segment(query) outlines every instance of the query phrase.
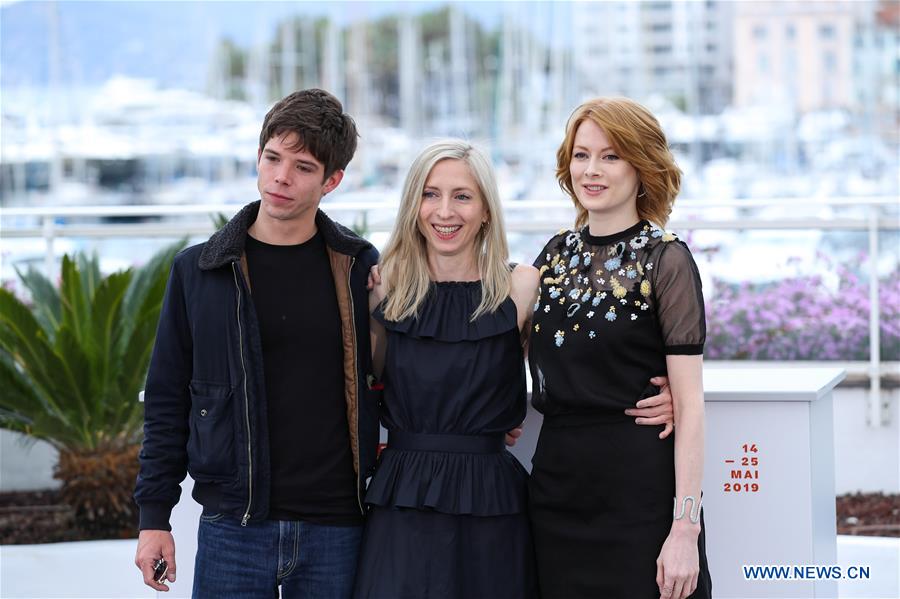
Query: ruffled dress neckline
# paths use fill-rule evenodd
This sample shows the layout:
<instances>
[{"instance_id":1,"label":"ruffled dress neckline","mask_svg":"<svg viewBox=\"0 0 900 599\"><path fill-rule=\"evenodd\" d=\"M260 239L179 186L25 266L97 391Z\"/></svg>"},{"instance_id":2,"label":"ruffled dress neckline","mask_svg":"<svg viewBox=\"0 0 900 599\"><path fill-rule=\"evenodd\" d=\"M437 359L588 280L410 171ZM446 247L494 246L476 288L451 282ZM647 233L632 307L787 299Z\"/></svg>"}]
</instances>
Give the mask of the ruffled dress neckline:
<instances>
[{"instance_id":1,"label":"ruffled dress neckline","mask_svg":"<svg viewBox=\"0 0 900 599\"><path fill-rule=\"evenodd\" d=\"M372 316L388 330L414 338L425 339L433 339L446 342L475 341L504 333L518 326L516 305L508 296L493 313L483 314L473 321L471 317L481 302L482 285L480 281L448 281L432 282L428 296L419 308L418 316L396 321L388 320L384 315L383 302L374 309Z\"/></svg>"}]
</instances>

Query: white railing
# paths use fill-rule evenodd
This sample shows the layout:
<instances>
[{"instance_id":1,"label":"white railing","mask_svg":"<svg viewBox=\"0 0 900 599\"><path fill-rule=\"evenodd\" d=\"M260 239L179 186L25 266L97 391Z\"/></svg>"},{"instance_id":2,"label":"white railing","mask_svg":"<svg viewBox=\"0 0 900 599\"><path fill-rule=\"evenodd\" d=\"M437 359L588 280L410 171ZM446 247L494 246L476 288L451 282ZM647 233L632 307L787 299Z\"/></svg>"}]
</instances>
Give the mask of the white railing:
<instances>
[{"instance_id":1,"label":"white railing","mask_svg":"<svg viewBox=\"0 0 900 599\"><path fill-rule=\"evenodd\" d=\"M868 361L848 363L850 374L866 372L870 387L867 419L874 426L888 423L889 410L886 397L881 392L881 375L898 369L896 363L882 363L880 355L878 253L880 231L900 231L899 202L895 197L867 196L863 197L732 199L716 201L679 200L678 209L668 227L675 230L803 230L807 229L865 231L868 237L869 323L870 348ZM86 219L125 217L184 217L221 214L232 216L241 206L233 204L212 205L150 205L10 208L0 209L0 236L7 238L43 238L45 243L45 270L52 273L56 260L54 241L58 238L177 237L206 235L212 231L212 220L182 218L174 221L111 224L82 222ZM552 232L571 225L574 212L570 201L506 201L504 205L507 232ZM394 201L354 201L337 197L323 203L323 208L345 222L362 222L371 234L391 231L398 204ZM754 212L771 208L788 208L792 216L772 218L755 216ZM705 218L702 213L711 209L733 209L733 217L718 219ZM852 213L838 216L803 215L824 208ZM65 218L73 222L57 222Z\"/></svg>"}]
</instances>

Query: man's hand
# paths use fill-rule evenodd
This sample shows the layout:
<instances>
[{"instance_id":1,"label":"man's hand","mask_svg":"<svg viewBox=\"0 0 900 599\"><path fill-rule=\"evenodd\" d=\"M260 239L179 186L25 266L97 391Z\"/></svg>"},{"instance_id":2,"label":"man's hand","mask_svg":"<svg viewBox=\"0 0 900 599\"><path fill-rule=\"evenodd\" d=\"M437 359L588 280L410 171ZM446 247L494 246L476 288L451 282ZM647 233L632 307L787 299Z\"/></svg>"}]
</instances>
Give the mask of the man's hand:
<instances>
[{"instance_id":1,"label":"man's hand","mask_svg":"<svg viewBox=\"0 0 900 599\"><path fill-rule=\"evenodd\" d=\"M165 559L168 564L168 572L165 578L171 583L176 581L175 543L171 532L162 530L142 530L139 534L138 544L135 559L135 565L141 570L145 584L158 591L168 591L169 587L165 584L156 583L153 579L154 565L159 558Z\"/></svg>"},{"instance_id":2,"label":"man's hand","mask_svg":"<svg viewBox=\"0 0 900 599\"><path fill-rule=\"evenodd\" d=\"M655 425L664 424L666 428L658 435L661 440L669 436L674 429L674 416L673 401L667 377L651 377L650 382L660 388L660 394L637 401L635 408L626 409L625 413L630 416L634 416L636 424L645 425Z\"/></svg>"},{"instance_id":3,"label":"man's hand","mask_svg":"<svg viewBox=\"0 0 900 599\"><path fill-rule=\"evenodd\" d=\"M376 263L370 268L370 272L368 276L367 283L367 290L371 291L377 285L381 285L381 279L379 267Z\"/></svg>"},{"instance_id":4,"label":"man's hand","mask_svg":"<svg viewBox=\"0 0 900 599\"><path fill-rule=\"evenodd\" d=\"M511 447L515 445L519 437L523 434L523 430L521 426L513 429L507 432L505 436L505 442L507 446Z\"/></svg>"}]
</instances>

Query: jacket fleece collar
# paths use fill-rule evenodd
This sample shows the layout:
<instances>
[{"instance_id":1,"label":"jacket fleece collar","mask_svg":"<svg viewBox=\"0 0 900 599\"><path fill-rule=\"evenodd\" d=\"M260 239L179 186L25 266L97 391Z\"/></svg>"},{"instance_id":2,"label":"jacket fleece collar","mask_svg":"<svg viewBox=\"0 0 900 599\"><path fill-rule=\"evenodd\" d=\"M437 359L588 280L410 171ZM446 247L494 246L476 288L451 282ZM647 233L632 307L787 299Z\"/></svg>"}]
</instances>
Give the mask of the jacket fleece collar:
<instances>
[{"instance_id":1,"label":"jacket fleece collar","mask_svg":"<svg viewBox=\"0 0 900 599\"><path fill-rule=\"evenodd\" d=\"M243 254L247 232L257 217L261 202L258 200L245 206L221 229L212 235L206 243L201 253L198 263L201 270L211 270L240 260ZM326 245L339 253L354 256L366 249L373 247L369 242L361 238L346 227L331 220L320 208L316 213L315 220L317 228L322 234Z\"/></svg>"}]
</instances>

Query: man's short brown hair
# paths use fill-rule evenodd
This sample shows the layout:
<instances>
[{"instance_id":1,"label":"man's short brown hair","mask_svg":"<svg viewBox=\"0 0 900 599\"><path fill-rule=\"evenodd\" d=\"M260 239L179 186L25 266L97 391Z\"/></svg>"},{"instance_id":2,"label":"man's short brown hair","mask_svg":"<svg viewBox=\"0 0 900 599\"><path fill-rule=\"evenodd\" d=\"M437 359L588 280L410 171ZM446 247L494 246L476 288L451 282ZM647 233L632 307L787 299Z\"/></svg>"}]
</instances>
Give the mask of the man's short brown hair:
<instances>
[{"instance_id":1,"label":"man's short brown hair","mask_svg":"<svg viewBox=\"0 0 900 599\"><path fill-rule=\"evenodd\" d=\"M295 133L298 137L297 144L289 149L293 151L306 150L325 166L325 179L336 171L345 169L355 153L358 134L355 122L348 114L344 113L342 104L335 96L321 89L307 89L292 93L275 104L265 117L260 134L259 145L260 152L267 142L274 137Z\"/></svg>"}]
</instances>

